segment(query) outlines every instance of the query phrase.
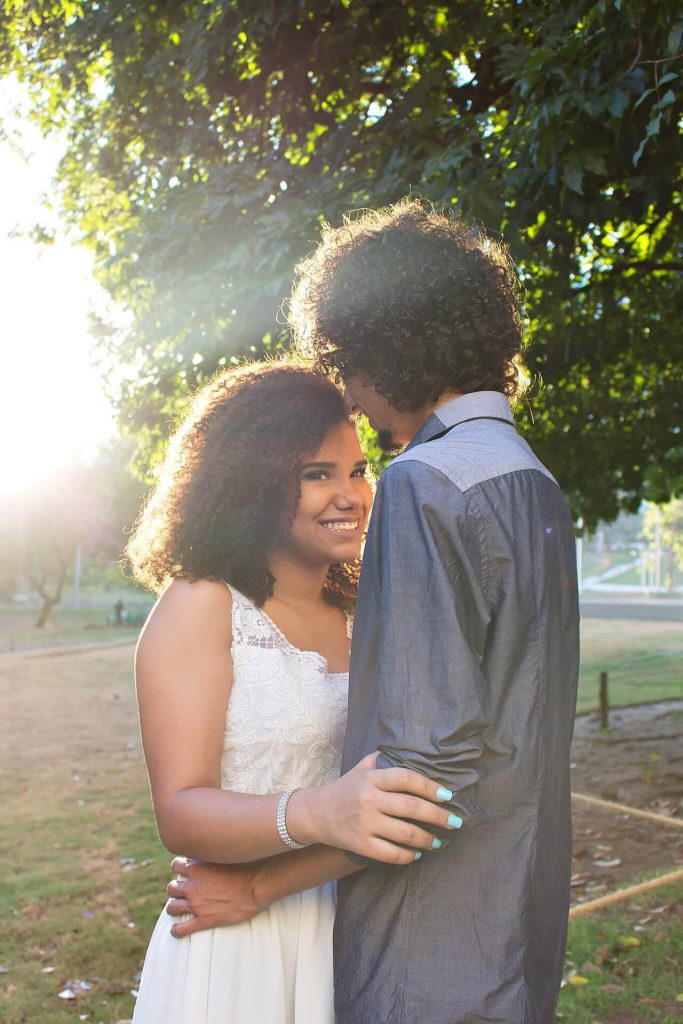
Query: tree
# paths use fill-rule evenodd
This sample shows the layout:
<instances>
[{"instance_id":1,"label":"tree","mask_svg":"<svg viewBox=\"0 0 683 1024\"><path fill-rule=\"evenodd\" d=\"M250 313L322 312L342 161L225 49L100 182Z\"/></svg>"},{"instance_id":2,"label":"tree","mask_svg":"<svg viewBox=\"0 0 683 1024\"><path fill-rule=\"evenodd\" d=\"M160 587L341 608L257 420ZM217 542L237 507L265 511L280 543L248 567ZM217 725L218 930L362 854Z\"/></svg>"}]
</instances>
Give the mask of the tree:
<instances>
[{"instance_id":1,"label":"tree","mask_svg":"<svg viewBox=\"0 0 683 1024\"><path fill-rule=\"evenodd\" d=\"M666 554L666 584L668 592L673 592L675 586L674 571L676 565L683 571L683 499L675 498L663 506L649 505L646 511L643 524L643 536L660 550L664 550Z\"/></svg>"},{"instance_id":2,"label":"tree","mask_svg":"<svg viewBox=\"0 0 683 1024\"><path fill-rule=\"evenodd\" d=\"M92 4L79 0L9 0L0 33L0 69L13 70L32 86L35 116L46 130L61 126L69 138L60 176L64 206L76 231L96 253L100 278L113 297L132 312L132 327L121 334L100 323L100 338L111 359L132 365L136 372L118 395L122 422L147 455L159 445L184 393L230 359L286 344L276 314L290 287L293 265L313 246L322 216L336 222L347 209L393 202L411 188L503 234L520 266L531 328L530 372L544 380L522 418L530 441L558 477L589 528L623 508L632 511L655 487L660 501L683 479L681 321L683 253L680 217L681 100L680 79L683 20L674 0L618 0L437 2L362 0L231 0Z\"/></svg>"},{"instance_id":3,"label":"tree","mask_svg":"<svg viewBox=\"0 0 683 1024\"><path fill-rule=\"evenodd\" d=\"M118 444L104 449L92 464L76 462L28 490L7 497L0 522L0 560L14 579L26 579L41 599L41 605L35 625L38 629L46 626L55 607L59 604L75 563L76 551L80 547L87 559L100 565L121 557L128 529L136 516L143 492L142 484L132 478L126 467L130 454L125 445Z\"/></svg>"}]
</instances>

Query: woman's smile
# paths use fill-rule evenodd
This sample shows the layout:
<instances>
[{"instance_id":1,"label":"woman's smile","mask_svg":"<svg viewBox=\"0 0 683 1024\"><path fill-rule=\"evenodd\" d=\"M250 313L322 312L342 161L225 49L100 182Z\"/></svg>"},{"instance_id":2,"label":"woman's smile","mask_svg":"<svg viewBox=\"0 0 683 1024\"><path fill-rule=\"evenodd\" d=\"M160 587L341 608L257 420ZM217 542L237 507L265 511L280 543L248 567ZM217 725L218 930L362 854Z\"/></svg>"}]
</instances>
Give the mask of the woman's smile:
<instances>
[{"instance_id":1,"label":"woman's smile","mask_svg":"<svg viewBox=\"0 0 683 1024\"><path fill-rule=\"evenodd\" d=\"M321 520L320 525L325 529L336 532L347 533L356 532L360 525L360 521L357 517L352 519L331 519Z\"/></svg>"}]
</instances>

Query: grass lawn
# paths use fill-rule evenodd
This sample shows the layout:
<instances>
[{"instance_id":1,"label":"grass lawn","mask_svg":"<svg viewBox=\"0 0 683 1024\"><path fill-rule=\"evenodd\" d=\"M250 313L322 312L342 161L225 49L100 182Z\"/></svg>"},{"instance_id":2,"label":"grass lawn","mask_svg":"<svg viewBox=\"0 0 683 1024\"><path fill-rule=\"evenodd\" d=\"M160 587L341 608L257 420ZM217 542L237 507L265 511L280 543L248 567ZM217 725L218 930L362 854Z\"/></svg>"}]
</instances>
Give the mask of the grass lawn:
<instances>
[{"instance_id":1,"label":"grass lawn","mask_svg":"<svg viewBox=\"0 0 683 1024\"><path fill-rule=\"evenodd\" d=\"M558 1020L570 1024L671 1024L683 1020L683 986L680 969L683 958L683 883L661 888L620 906L618 910L599 912L570 922L565 972L565 983L558 1002Z\"/></svg>"},{"instance_id":2,"label":"grass lawn","mask_svg":"<svg viewBox=\"0 0 683 1024\"><path fill-rule=\"evenodd\" d=\"M0 781L0 858L5 866L0 879L0 965L10 970L0 977L0 1019L9 1024L60 1024L87 1012L89 1021L114 1022L132 1017L132 993L152 926L163 904L169 857L157 840L140 748L131 677L133 646L50 658L9 655L0 658L0 744L4 752ZM69 980L85 980L94 987L71 1003L58 997Z\"/></svg>"},{"instance_id":3,"label":"grass lawn","mask_svg":"<svg viewBox=\"0 0 683 1024\"><path fill-rule=\"evenodd\" d=\"M622 585L626 585L634 587L640 587L643 581L642 568L639 566L612 578L609 582ZM683 585L683 574L676 568L673 575L673 585L676 590ZM664 563L662 563L661 581L663 586L667 586L667 575L664 567ZM646 584L648 584L650 579L650 574L648 570L645 577Z\"/></svg>"},{"instance_id":4,"label":"grass lawn","mask_svg":"<svg viewBox=\"0 0 683 1024\"><path fill-rule=\"evenodd\" d=\"M617 620L583 619L581 629L582 651L578 706L579 711L588 711L598 706L598 678L600 671L608 671L610 703L615 706L683 696L683 623L634 620Z\"/></svg>"},{"instance_id":5,"label":"grass lawn","mask_svg":"<svg viewBox=\"0 0 683 1024\"><path fill-rule=\"evenodd\" d=\"M0 608L0 654L9 652L66 645L74 645L124 639L136 639L140 626L114 626L107 621L112 612L107 607L88 610L76 610L58 606L44 629L35 629L38 608ZM131 612L138 610L137 606L129 605Z\"/></svg>"},{"instance_id":6,"label":"grass lawn","mask_svg":"<svg viewBox=\"0 0 683 1024\"><path fill-rule=\"evenodd\" d=\"M132 994L154 922L163 905L170 858L157 840L140 747L131 675L133 646L48 657L11 654L0 657L0 745L4 753L0 773L0 858L5 868L0 876L0 967L0 1019L7 1024L71 1024L76 1019L112 1024L131 1019L134 1000ZM681 1020L676 1015L675 960L683 956L680 924L668 912L655 917L656 926L635 926L647 913L645 907L657 908L683 895L683 886L678 894L658 890L636 909L631 905L611 915L578 920L571 928L567 974L586 978L586 983L568 983L561 996L560 1020L574 1024L624 1024ZM627 649L644 660L635 676L639 698L662 695L659 669L652 687L646 685L649 663L663 669L663 659L647 662L648 644L633 622L625 623L586 621L586 656L592 658L590 675L603 665L616 673L616 659ZM675 635L662 623L646 623L658 650L665 648L672 663L681 646L680 624ZM69 981L87 981L92 987L70 1002L58 997ZM621 991L603 992L604 985L617 985ZM617 1016L626 1007L632 1016ZM640 946L622 940L638 938Z\"/></svg>"}]
</instances>

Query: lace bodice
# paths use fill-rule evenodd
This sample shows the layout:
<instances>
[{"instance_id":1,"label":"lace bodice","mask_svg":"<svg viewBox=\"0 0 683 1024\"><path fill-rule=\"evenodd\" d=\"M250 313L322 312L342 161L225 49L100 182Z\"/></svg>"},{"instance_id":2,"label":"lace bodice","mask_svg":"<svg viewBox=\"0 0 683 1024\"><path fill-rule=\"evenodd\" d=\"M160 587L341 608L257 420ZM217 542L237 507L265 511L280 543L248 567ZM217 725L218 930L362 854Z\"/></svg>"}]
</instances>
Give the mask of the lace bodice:
<instances>
[{"instance_id":1,"label":"lace bodice","mask_svg":"<svg viewBox=\"0 0 683 1024\"><path fill-rule=\"evenodd\" d=\"M299 650L290 643L268 616L249 599L230 586L233 601L232 630L233 683L228 707L222 757L222 787L237 791L262 794L330 782L339 776L347 709L348 673L328 673L325 658L317 652Z\"/></svg>"}]
</instances>

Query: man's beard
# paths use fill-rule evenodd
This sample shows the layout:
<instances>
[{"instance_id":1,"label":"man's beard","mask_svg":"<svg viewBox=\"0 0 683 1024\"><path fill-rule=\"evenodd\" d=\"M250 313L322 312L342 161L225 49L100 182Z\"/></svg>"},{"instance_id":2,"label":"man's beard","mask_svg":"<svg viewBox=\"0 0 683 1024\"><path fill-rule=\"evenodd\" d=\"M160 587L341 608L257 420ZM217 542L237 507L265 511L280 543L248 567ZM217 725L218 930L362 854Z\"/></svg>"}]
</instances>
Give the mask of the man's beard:
<instances>
[{"instance_id":1,"label":"man's beard","mask_svg":"<svg viewBox=\"0 0 683 1024\"><path fill-rule=\"evenodd\" d=\"M377 431L378 446L385 454L393 456L399 454L403 447L403 445L397 443L393 438L390 430L383 428Z\"/></svg>"}]
</instances>

